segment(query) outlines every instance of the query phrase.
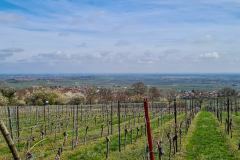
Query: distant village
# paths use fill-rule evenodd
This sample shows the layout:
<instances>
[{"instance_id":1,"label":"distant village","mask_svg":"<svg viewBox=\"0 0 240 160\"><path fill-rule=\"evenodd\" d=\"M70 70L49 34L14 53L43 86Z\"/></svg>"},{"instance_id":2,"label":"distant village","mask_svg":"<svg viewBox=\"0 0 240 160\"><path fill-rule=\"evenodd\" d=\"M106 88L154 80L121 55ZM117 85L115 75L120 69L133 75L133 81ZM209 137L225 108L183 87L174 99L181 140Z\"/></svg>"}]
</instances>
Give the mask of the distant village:
<instances>
[{"instance_id":1,"label":"distant village","mask_svg":"<svg viewBox=\"0 0 240 160\"><path fill-rule=\"evenodd\" d=\"M191 90L188 90L177 93L175 93L171 94L172 97L181 98L185 98L189 99L194 98L200 95L205 98L211 98L224 96L222 92L218 90L214 90L211 92L203 92L199 93L199 91ZM71 86L73 87L65 86L50 86L46 87L42 86L37 86L35 85L31 87L33 90L38 88L42 88L54 90L58 91L62 93L68 93L66 92L77 93L81 93L85 95L86 95L87 90L93 86ZM115 89L111 91L113 95L117 96L117 91L121 89L122 90L131 89L131 87L122 87L117 85L112 87L116 88ZM100 95L100 93L99 93L101 88L106 88L103 86L95 86L97 95ZM161 93L161 98L167 98L167 97L169 93ZM29 89L25 89L26 93L30 93L30 91ZM151 98L151 95L149 94L145 95L149 98ZM237 96L240 96L240 93L237 93Z\"/></svg>"}]
</instances>

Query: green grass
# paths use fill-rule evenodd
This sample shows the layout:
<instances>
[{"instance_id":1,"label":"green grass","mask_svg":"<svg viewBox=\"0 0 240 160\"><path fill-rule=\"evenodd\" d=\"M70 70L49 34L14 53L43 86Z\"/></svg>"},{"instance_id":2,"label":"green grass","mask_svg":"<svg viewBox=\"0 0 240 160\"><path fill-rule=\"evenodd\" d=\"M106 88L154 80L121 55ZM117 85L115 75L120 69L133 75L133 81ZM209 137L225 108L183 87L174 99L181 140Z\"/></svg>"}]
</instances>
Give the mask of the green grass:
<instances>
[{"instance_id":1,"label":"green grass","mask_svg":"<svg viewBox=\"0 0 240 160\"><path fill-rule=\"evenodd\" d=\"M229 152L229 148L225 145L226 141L223 134L218 128L220 125L212 114L205 111L202 111L196 120L196 128L194 132L193 130L192 136L187 146L188 151L187 154L187 159L219 159L217 160L224 159L234 159L234 155L233 154Z\"/></svg>"},{"instance_id":2,"label":"green grass","mask_svg":"<svg viewBox=\"0 0 240 160\"><path fill-rule=\"evenodd\" d=\"M64 160L65 159L95 159L93 160L100 159L104 159L104 158L106 154L106 148L107 144L105 138L103 138L99 141L97 141L93 143L88 144L84 149L79 149L83 146L80 146L80 148L77 147L73 152L67 152L63 153ZM118 134L115 133L114 135L110 135L110 142L109 147L110 153L113 152L118 152L119 142L119 138ZM158 128L157 123L158 123L158 119L157 118L153 119L152 120L151 125L152 123L151 129L153 130ZM125 138L124 133L124 129L120 129L122 130L121 135L121 146L123 150L125 141L124 140ZM127 138L127 145L129 146L131 142L131 132L129 132ZM136 136L137 134L135 129L137 126L135 128L134 126L133 137L133 142L135 142ZM166 115L164 124L169 121L169 119L168 115ZM170 118L171 121L173 119L173 115L171 115ZM144 138L145 131L143 128L143 136ZM139 139L138 142L133 144L134 145L138 144L139 143ZM139 135L141 135L141 131L140 129ZM140 127L140 125L138 125L139 129ZM130 128L127 129L130 131Z\"/></svg>"},{"instance_id":3,"label":"green grass","mask_svg":"<svg viewBox=\"0 0 240 160\"><path fill-rule=\"evenodd\" d=\"M95 157L105 157L106 149L106 141L105 137L107 134L107 125L106 116L104 123L102 118L99 117L100 114L98 114L97 119L97 126L95 131L94 116L90 116L86 125L85 117L87 115L83 115L83 124L80 125L79 132L79 138L80 142L77 147L77 148L72 151L71 142L72 144L72 128L73 124L72 121L72 117L70 117L70 123L68 129L68 136L66 144L64 150L64 155L61 156L61 159L95 159ZM41 146L41 143L35 146L31 153L34 154L36 159L54 159L57 152L57 148L61 146L63 139L62 132L66 130L66 126L65 111L60 121L63 121L64 125L61 129L60 134L58 131L57 135L56 144L54 141L55 122L54 121L53 133L46 136L53 143L54 151L48 141L44 141L43 146ZM21 149L21 154L25 152L27 147L26 143L31 134L31 126L34 126L36 122L36 117L32 116L32 123L30 123L30 118L26 116L20 112L20 138L25 138L20 141ZM134 128L133 136L134 142L136 137L136 129L137 125L140 128L144 123L144 114L142 111L139 124L138 122L138 113L136 116L136 127L133 126L133 116L131 120L131 125L129 125L129 118L121 117L122 135L122 148L124 145L124 130L125 124L130 131L130 127ZM118 131L117 133L118 125L118 121L117 116L115 113L113 116L113 135L110 135L111 139L110 146L110 151L115 153L118 149ZM39 109L39 114L38 121L38 126L33 131L33 135L37 141L31 143L31 147L32 146L41 140L40 133L40 129L42 124L44 124L44 119L41 112L43 110ZM3 138L0 141L0 159L11 159L12 155ZM153 117L152 112L150 115L152 123L151 123L153 128L158 128L158 121L157 117ZM90 127L88 131L87 142L86 147L83 143L85 132L85 128L87 124ZM51 123L51 119L56 120L55 114L54 110L50 110L51 114L50 119L50 125ZM100 137L101 127L102 124L104 124L104 134L102 138ZM166 112L165 123L169 121L168 113ZM127 145L130 145L130 133L129 131ZM51 129L48 126L48 118L47 120L47 133L49 133ZM18 147L18 142L15 140L15 146ZM27 128L25 128L25 122L29 122L26 125ZM170 115L171 119L173 118L173 115ZM7 119L7 115L3 117ZM66 117L70 116L68 113ZM161 124L161 118L160 120L160 126ZM76 137L76 131L74 135ZM22 151L24 147L24 152ZM23 159L25 156L23 154ZM143 133L144 135L144 128ZM109 118L110 121L110 115Z\"/></svg>"}]
</instances>

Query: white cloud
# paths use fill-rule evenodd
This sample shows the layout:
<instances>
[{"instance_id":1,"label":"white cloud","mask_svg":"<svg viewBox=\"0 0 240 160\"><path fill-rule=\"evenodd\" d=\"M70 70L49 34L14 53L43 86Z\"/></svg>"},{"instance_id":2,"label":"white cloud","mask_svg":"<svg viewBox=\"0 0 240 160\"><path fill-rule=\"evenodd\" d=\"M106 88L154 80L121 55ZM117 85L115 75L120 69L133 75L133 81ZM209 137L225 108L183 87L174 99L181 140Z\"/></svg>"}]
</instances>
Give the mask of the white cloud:
<instances>
[{"instance_id":1,"label":"white cloud","mask_svg":"<svg viewBox=\"0 0 240 160\"><path fill-rule=\"evenodd\" d=\"M124 24L122 24L115 26L112 30L112 32L117 32L122 30L126 27L125 26Z\"/></svg>"},{"instance_id":2,"label":"white cloud","mask_svg":"<svg viewBox=\"0 0 240 160\"><path fill-rule=\"evenodd\" d=\"M72 26L78 25L80 22L80 17L75 17L77 18L74 18L70 24Z\"/></svg>"},{"instance_id":3,"label":"white cloud","mask_svg":"<svg viewBox=\"0 0 240 160\"><path fill-rule=\"evenodd\" d=\"M82 43L79 45L75 45L78 47L86 47L87 45L87 43Z\"/></svg>"},{"instance_id":4,"label":"white cloud","mask_svg":"<svg viewBox=\"0 0 240 160\"><path fill-rule=\"evenodd\" d=\"M128 41L121 40L121 41L116 42L115 45L116 46L126 46L130 44Z\"/></svg>"},{"instance_id":5,"label":"white cloud","mask_svg":"<svg viewBox=\"0 0 240 160\"><path fill-rule=\"evenodd\" d=\"M25 50L18 48L11 47L13 48L2 49L1 52L21 52Z\"/></svg>"},{"instance_id":6,"label":"white cloud","mask_svg":"<svg viewBox=\"0 0 240 160\"><path fill-rule=\"evenodd\" d=\"M4 60L8 57L10 57L14 55L11 53L6 53L4 54L0 54L0 61L3 60Z\"/></svg>"},{"instance_id":7,"label":"white cloud","mask_svg":"<svg viewBox=\"0 0 240 160\"><path fill-rule=\"evenodd\" d=\"M58 34L58 36L69 37L71 34L67 32L62 32Z\"/></svg>"},{"instance_id":8,"label":"white cloud","mask_svg":"<svg viewBox=\"0 0 240 160\"><path fill-rule=\"evenodd\" d=\"M211 53L205 53L207 54L196 56L199 58L213 59L218 59L219 58L219 54L215 52Z\"/></svg>"},{"instance_id":9,"label":"white cloud","mask_svg":"<svg viewBox=\"0 0 240 160\"><path fill-rule=\"evenodd\" d=\"M210 35L204 35L204 36L194 39L188 39L187 42L192 43L205 43L214 41L214 36Z\"/></svg>"},{"instance_id":10,"label":"white cloud","mask_svg":"<svg viewBox=\"0 0 240 160\"><path fill-rule=\"evenodd\" d=\"M154 62L149 60L150 61L137 60L139 61L136 63L145 64L152 64Z\"/></svg>"},{"instance_id":11,"label":"white cloud","mask_svg":"<svg viewBox=\"0 0 240 160\"><path fill-rule=\"evenodd\" d=\"M239 61L239 58L236 58L237 61Z\"/></svg>"},{"instance_id":12,"label":"white cloud","mask_svg":"<svg viewBox=\"0 0 240 160\"><path fill-rule=\"evenodd\" d=\"M50 60L65 59L70 59L71 57L71 55L64 53L66 52L60 51L55 51L57 52L49 53L40 53L36 56L31 57L34 59L42 59L42 58Z\"/></svg>"},{"instance_id":13,"label":"white cloud","mask_svg":"<svg viewBox=\"0 0 240 160\"><path fill-rule=\"evenodd\" d=\"M14 13L10 13L0 12L0 22L7 23L18 23L26 20L26 18L24 16L18 15Z\"/></svg>"},{"instance_id":14,"label":"white cloud","mask_svg":"<svg viewBox=\"0 0 240 160\"><path fill-rule=\"evenodd\" d=\"M100 53L96 52L98 53L92 54L92 58L93 58L97 59L102 57Z\"/></svg>"},{"instance_id":15,"label":"white cloud","mask_svg":"<svg viewBox=\"0 0 240 160\"><path fill-rule=\"evenodd\" d=\"M93 21L98 18L106 14L106 11L105 10L101 10L101 11L95 13L91 15L88 19L89 21Z\"/></svg>"},{"instance_id":16,"label":"white cloud","mask_svg":"<svg viewBox=\"0 0 240 160\"><path fill-rule=\"evenodd\" d=\"M178 49L168 49L162 52L164 54L172 54L179 53L181 51Z\"/></svg>"}]
</instances>

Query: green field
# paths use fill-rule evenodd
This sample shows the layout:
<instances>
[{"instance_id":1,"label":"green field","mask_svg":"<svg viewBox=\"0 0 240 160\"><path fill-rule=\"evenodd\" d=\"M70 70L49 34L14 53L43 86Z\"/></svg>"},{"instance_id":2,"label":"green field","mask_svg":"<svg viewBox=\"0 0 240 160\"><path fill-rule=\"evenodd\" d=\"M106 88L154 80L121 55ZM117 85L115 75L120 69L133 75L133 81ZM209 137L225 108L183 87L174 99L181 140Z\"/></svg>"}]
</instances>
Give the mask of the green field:
<instances>
[{"instance_id":1,"label":"green field","mask_svg":"<svg viewBox=\"0 0 240 160\"><path fill-rule=\"evenodd\" d=\"M48 75L42 76L38 75L28 76L11 76L12 80L5 76L0 75L0 86L14 87L15 89L30 88L35 85L38 86L70 86L94 86L109 87L116 88L116 86L120 86L120 88L126 87L130 87L133 83L141 81L150 87L156 87L164 91L171 89L177 92L187 90L200 90L207 91L220 90L224 87L233 87L236 91L240 91L240 79L239 75L213 75L209 74L205 75L195 75L191 74L183 75L176 75L146 74L101 74L93 75L94 74L86 76L76 75L62 75L54 76ZM19 79L23 79L24 77L29 80L17 80ZM36 79L30 81L30 80L34 78Z\"/></svg>"}]
</instances>

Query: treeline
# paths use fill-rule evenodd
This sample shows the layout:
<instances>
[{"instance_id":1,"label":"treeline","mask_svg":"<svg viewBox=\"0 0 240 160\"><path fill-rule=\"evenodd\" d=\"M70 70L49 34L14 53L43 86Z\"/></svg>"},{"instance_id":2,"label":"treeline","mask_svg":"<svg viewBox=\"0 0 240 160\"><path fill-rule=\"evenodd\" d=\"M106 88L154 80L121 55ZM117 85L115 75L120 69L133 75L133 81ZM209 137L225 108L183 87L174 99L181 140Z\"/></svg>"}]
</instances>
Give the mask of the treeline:
<instances>
[{"instance_id":1,"label":"treeline","mask_svg":"<svg viewBox=\"0 0 240 160\"><path fill-rule=\"evenodd\" d=\"M90 87L81 92L76 93L72 93L71 91L64 93L59 92L61 91L55 90L42 88L34 89L24 89L15 91L11 88L0 88L0 106L9 105L17 106L32 105L44 105L47 101L49 105L63 105L67 104L74 105L87 104L106 103L110 103L119 100L123 102L142 102L144 96L149 96L152 100L156 100L160 98L162 92L158 89L156 87L152 87L148 89L147 85L141 82L136 82L132 86L125 89L120 89L116 90L112 88L104 88L98 89L94 87Z\"/></svg>"},{"instance_id":2,"label":"treeline","mask_svg":"<svg viewBox=\"0 0 240 160\"><path fill-rule=\"evenodd\" d=\"M99 89L94 87L90 87L76 93L69 92L63 93L57 90L43 88L33 89L26 89L14 91L12 88L0 88L0 106L11 105L15 106L34 105L44 105L44 103L48 102L48 105L65 105L70 104L68 105L92 104L103 103L108 104L112 102L116 102L118 100L122 102L128 102L128 103L132 102L139 103L143 101L144 97L148 97L150 101L159 101L161 98L161 101L172 101L173 99L178 97L174 91L170 89L164 93L160 90L155 87L150 88L142 82L137 82L130 87L122 89L106 88L101 88ZM202 103L210 96L205 92L200 90L193 90L194 94L189 97L184 98L196 98L199 102L201 107ZM233 97L234 100L238 95L234 89L230 88L224 88L220 90L217 96L220 97Z\"/></svg>"},{"instance_id":3,"label":"treeline","mask_svg":"<svg viewBox=\"0 0 240 160\"><path fill-rule=\"evenodd\" d=\"M71 104L71 105L78 104L82 104L86 101L86 97L84 94L80 93L73 93L69 92L65 93L62 94L61 92L53 90L45 89L37 89L32 91L32 93L28 93L28 92L24 94L23 92L13 91L12 89L8 88L3 88L5 89L1 89L0 96L0 106L9 105L23 106L24 105L44 105L48 100L48 104L52 105L56 105Z\"/></svg>"}]
</instances>

